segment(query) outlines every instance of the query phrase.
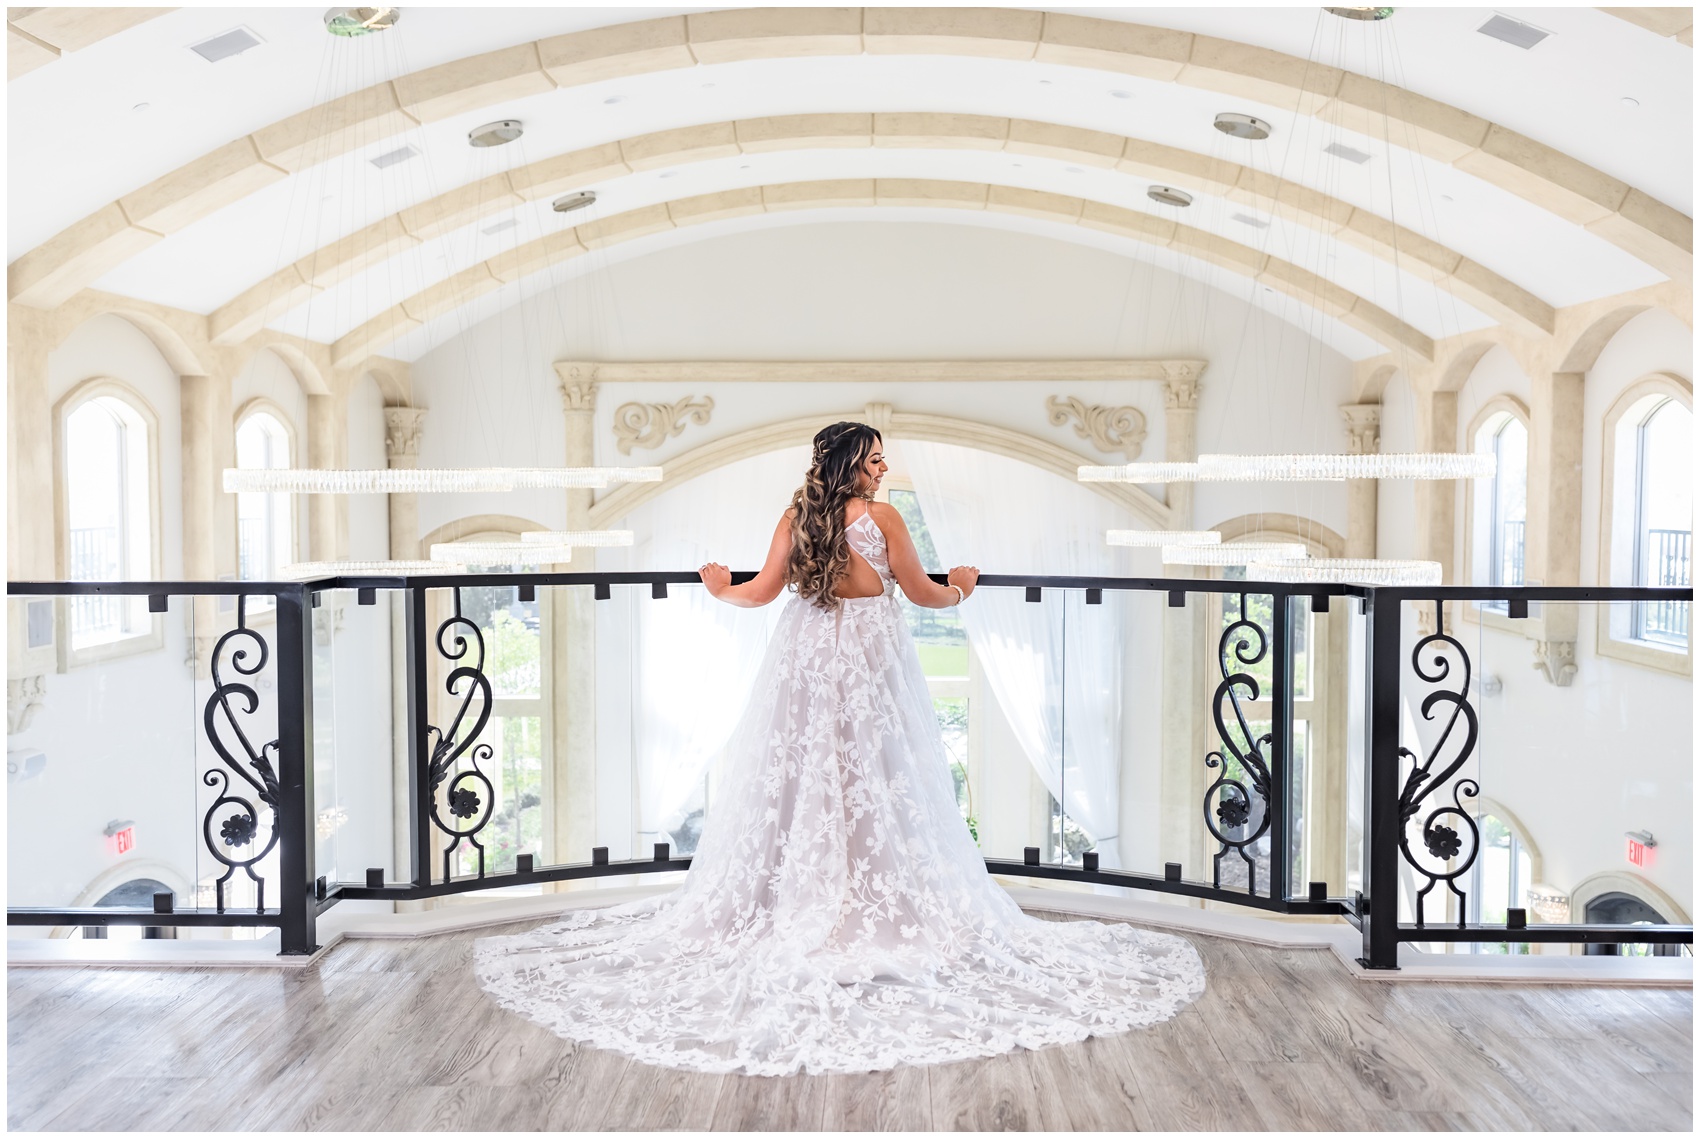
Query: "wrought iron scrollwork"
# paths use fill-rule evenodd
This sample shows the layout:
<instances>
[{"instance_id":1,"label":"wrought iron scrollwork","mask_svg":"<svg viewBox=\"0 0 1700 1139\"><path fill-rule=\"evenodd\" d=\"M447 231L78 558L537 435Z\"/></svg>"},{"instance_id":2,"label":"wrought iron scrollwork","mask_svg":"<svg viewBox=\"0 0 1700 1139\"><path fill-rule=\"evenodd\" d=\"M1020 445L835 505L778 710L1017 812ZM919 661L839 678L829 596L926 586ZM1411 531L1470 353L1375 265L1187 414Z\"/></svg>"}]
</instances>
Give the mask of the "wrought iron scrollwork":
<instances>
[{"instance_id":1,"label":"wrought iron scrollwork","mask_svg":"<svg viewBox=\"0 0 1700 1139\"><path fill-rule=\"evenodd\" d=\"M491 744L477 742L491 717L493 694L485 669L485 642L478 624L462 615L460 588L453 589L454 614L440 625L435 636L438 651L445 660L460 662L446 677L447 693L461 700L446 732L432 724L427 730L428 763L427 776L431 819L452 842L442 851L444 880L452 879L453 855L464 841L477 852L479 878L486 876L485 849L477 836L491 820L495 803L495 787L479 765L494 758ZM478 708L469 728L466 721L476 699ZM464 757L472 766L454 770Z\"/></svg>"},{"instance_id":2,"label":"wrought iron scrollwork","mask_svg":"<svg viewBox=\"0 0 1700 1139\"><path fill-rule=\"evenodd\" d=\"M1417 894L1414 907L1417 927L1423 927L1426 896L1442 881L1458 899L1458 926L1463 929L1467 920L1467 895L1458 888L1457 880L1471 870L1480 850L1480 832L1473 814L1463 806L1463 800L1480 795L1479 782L1470 778L1459 779L1452 787L1450 804L1442 799L1421 821L1419 834L1429 862L1412 851L1410 822L1424 809L1424 801L1442 790L1474 752L1478 736L1478 716L1468 697L1473 664L1461 643L1444 631L1444 603L1436 602L1436 631L1420 640L1412 651L1412 668L1420 681L1442 687L1452 675L1454 655L1459 665L1458 688L1438 687L1425 696L1419 708L1424 719L1432 722L1445 715L1445 724L1432 748L1421 762L1411 748L1399 747L1401 769L1408 758L1413 765L1400 790L1400 849L1409 866L1429 880ZM1462 723L1463 735L1452 756L1436 773L1435 768ZM1434 647L1425 668L1424 655ZM1449 705L1451 712L1437 711Z\"/></svg>"},{"instance_id":3,"label":"wrought iron scrollwork","mask_svg":"<svg viewBox=\"0 0 1700 1139\"><path fill-rule=\"evenodd\" d=\"M217 789L216 797L203 816L203 839L212 857L226 868L214 884L218 913L226 912L226 885L240 868L256 885L256 912L264 912L264 878L253 869L276 845L279 839L278 770L279 741L275 739L256 749L242 726L232 699L241 705L240 715L251 716L258 711L259 699L254 687L239 680L225 681L223 667L228 648L230 668L240 677L251 677L263 670L270 656L266 640L246 625L246 597L238 595L237 626L221 636L215 644L209 665L214 688L203 710L206 737L225 766L252 789L233 792L231 775L221 768L211 768L200 779L205 786ZM261 808L269 812L269 834L262 846L256 840L262 829ZM240 751L240 759L219 728L221 718ZM237 850L255 847L248 857L236 857Z\"/></svg>"},{"instance_id":4,"label":"wrought iron scrollwork","mask_svg":"<svg viewBox=\"0 0 1700 1139\"><path fill-rule=\"evenodd\" d=\"M1218 660L1222 678L1212 698L1212 714L1221 747L1206 754L1205 766L1218 774L1203 796L1204 823L1220 846L1213 858L1213 884L1220 889L1223 858L1233 851L1246 863L1249 893L1256 894L1256 863L1246 850L1267 832L1271 823L1271 778L1268 757L1273 735L1254 736L1241 703L1241 691L1252 702L1260 698L1259 684L1245 668L1261 662L1269 650L1267 631L1250 618L1246 595L1239 595L1239 616L1224 629L1218 644ZM1224 715L1224 703L1231 707L1239 734L1229 729Z\"/></svg>"}]
</instances>

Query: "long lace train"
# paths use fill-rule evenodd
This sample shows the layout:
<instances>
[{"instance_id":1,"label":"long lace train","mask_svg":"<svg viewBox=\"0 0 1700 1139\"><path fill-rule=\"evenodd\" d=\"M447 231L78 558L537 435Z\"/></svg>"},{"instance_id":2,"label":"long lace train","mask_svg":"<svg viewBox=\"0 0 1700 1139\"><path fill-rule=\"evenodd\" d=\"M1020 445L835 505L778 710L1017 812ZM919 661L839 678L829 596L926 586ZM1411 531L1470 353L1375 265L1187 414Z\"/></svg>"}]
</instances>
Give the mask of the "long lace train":
<instances>
[{"instance_id":1,"label":"long lace train","mask_svg":"<svg viewBox=\"0 0 1700 1139\"><path fill-rule=\"evenodd\" d=\"M1166 1020L1204 991L1203 963L1185 939L1092 921L1051 922L1029 917L991 879L958 811L932 701L904 620L889 590L886 596L845 601L836 613L793 597L780 619L744 717L729 744L728 766L686 882L666 897L583 912L533 932L478 941L474 965L480 982L499 1004L566 1037L668 1067L758 1075L868 1071L985 1056L1123 1031Z\"/></svg>"}]
</instances>

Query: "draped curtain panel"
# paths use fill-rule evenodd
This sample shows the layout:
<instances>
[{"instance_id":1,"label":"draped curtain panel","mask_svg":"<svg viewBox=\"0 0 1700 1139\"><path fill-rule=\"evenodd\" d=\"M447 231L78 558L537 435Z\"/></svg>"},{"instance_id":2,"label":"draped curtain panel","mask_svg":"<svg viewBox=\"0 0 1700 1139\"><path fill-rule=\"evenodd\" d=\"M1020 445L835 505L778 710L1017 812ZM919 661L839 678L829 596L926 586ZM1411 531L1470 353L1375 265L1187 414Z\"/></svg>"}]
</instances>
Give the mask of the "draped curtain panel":
<instances>
[{"instance_id":1,"label":"draped curtain panel","mask_svg":"<svg viewBox=\"0 0 1700 1139\"><path fill-rule=\"evenodd\" d=\"M662 601L639 597L634 617L632 737L637 798L636 827L642 841L666 841L666 832L679 827L742 712L766 646L767 632L789 595L762 610L741 609L712 599L701 586L675 586ZM635 570L690 570L712 560L736 570L760 568L774 529L801 480L810 452L801 446L743 460L677 486L637 509L620 526L634 530L633 548L603 552L598 567L616 562L610 553L625 554L626 567Z\"/></svg>"},{"instance_id":2,"label":"draped curtain panel","mask_svg":"<svg viewBox=\"0 0 1700 1139\"><path fill-rule=\"evenodd\" d=\"M1104 867L1119 866L1120 767L1123 742L1124 642L1129 625L1128 598L1107 591L1103 606L1085 606L1083 592L1047 591L1040 604L1026 602L1022 590L986 588L960 610L990 688L1035 772L1071 818L1094 838ZM902 440L898 447L903 467L914 484L928 529L944 565L973 564L988 572L1064 576L1125 574L1105 542L1104 531L1135 524L1112 504L1076 484L1007 457L945 444Z\"/></svg>"}]
</instances>

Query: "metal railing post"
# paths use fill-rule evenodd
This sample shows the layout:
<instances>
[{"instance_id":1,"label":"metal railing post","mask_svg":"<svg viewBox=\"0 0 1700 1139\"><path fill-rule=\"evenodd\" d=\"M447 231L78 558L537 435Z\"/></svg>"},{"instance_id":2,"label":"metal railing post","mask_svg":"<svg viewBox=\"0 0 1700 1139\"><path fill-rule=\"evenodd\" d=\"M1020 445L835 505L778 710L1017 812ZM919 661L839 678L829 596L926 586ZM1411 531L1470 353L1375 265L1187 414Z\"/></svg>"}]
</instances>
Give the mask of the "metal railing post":
<instances>
[{"instance_id":1,"label":"metal railing post","mask_svg":"<svg viewBox=\"0 0 1700 1139\"><path fill-rule=\"evenodd\" d=\"M1370 589L1366 600L1367 630L1365 693L1365 836L1362 847L1364 889L1360 897L1358 914L1363 938L1362 966L1373 969L1398 969L1398 887L1399 841L1402 822L1399 816L1399 702L1402 602L1382 590Z\"/></svg>"},{"instance_id":2,"label":"metal railing post","mask_svg":"<svg viewBox=\"0 0 1700 1139\"><path fill-rule=\"evenodd\" d=\"M1291 895L1290 831L1293 790L1291 783L1294 766L1291 762L1293 715L1293 607L1297 600L1291 593L1272 594L1274 655L1272 660L1271 725L1271 784L1270 897L1277 901L1286 901Z\"/></svg>"},{"instance_id":3,"label":"metal railing post","mask_svg":"<svg viewBox=\"0 0 1700 1139\"><path fill-rule=\"evenodd\" d=\"M317 951L316 934L317 901L315 897L316 849L313 767L313 668L310 596L305 586L275 594L275 623L278 676L278 752L279 896L281 955L309 955Z\"/></svg>"},{"instance_id":4,"label":"metal railing post","mask_svg":"<svg viewBox=\"0 0 1700 1139\"><path fill-rule=\"evenodd\" d=\"M408 588L405 595L407 724L410 777L408 781L410 842L413 885L423 887L431 884L431 829L429 819L432 793L427 780L430 759L429 720L429 664L430 638L425 587Z\"/></svg>"}]
</instances>

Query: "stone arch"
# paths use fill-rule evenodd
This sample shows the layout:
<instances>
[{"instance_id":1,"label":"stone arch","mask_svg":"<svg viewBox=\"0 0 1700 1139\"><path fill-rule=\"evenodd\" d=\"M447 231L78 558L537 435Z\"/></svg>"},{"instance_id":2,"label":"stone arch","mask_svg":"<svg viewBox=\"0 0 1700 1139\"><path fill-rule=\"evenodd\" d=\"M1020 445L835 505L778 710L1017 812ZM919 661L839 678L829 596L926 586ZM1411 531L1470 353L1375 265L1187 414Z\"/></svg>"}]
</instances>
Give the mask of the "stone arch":
<instances>
[{"instance_id":1,"label":"stone arch","mask_svg":"<svg viewBox=\"0 0 1700 1139\"><path fill-rule=\"evenodd\" d=\"M411 405L411 396L410 385L403 383L391 370L368 363L361 369L357 378L371 378L376 385L383 399L384 407L405 407Z\"/></svg>"},{"instance_id":2,"label":"stone arch","mask_svg":"<svg viewBox=\"0 0 1700 1139\"><path fill-rule=\"evenodd\" d=\"M465 516L443 524L421 537L420 548L422 556L428 556L431 544L466 540L475 535L496 533L517 535L526 531L541 531L553 528L542 523L519 516L500 514L479 514Z\"/></svg>"},{"instance_id":3,"label":"stone arch","mask_svg":"<svg viewBox=\"0 0 1700 1139\"><path fill-rule=\"evenodd\" d=\"M303 393L309 397L332 395L332 388L324 374L312 358L300 345L280 336L266 336L251 341L245 346L247 350L239 367L234 370L233 375L239 375L260 352L269 351L283 363L295 378Z\"/></svg>"},{"instance_id":4,"label":"stone arch","mask_svg":"<svg viewBox=\"0 0 1700 1139\"><path fill-rule=\"evenodd\" d=\"M657 483L629 483L613 489L592 506L589 518L594 529L606 528L674 486L742 459L793 446L807 445L822 427L846 419L877 423L896 440L910 439L971 447L1008 457L1073 481L1080 465L1091 465L1093 460L1045 439L1018 431L966 419L922 413L895 412L880 405L871 405L860 413L815 415L780 421L727 435L687 451L662 464L663 480ZM1168 528L1170 518L1169 509L1140 487L1122 484L1093 483L1081 484L1122 507L1152 529Z\"/></svg>"},{"instance_id":5,"label":"stone arch","mask_svg":"<svg viewBox=\"0 0 1700 1139\"><path fill-rule=\"evenodd\" d=\"M1312 557L1340 558L1344 556L1345 538L1321 522L1290 513L1258 513L1231 518L1209 527L1220 532L1225 543L1240 540L1290 541L1296 539L1304 543Z\"/></svg>"},{"instance_id":6,"label":"stone arch","mask_svg":"<svg viewBox=\"0 0 1700 1139\"><path fill-rule=\"evenodd\" d=\"M1363 379L1358 388L1355 403L1379 404L1387 387L1402 371L1398 364L1386 363L1376 367Z\"/></svg>"},{"instance_id":7,"label":"stone arch","mask_svg":"<svg viewBox=\"0 0 1700 1139\"><path fill-rule=\"evenodd\" d=\"M1682 925L1692 924L1687 911L1668 893L1641 875L1623 871L1608 871L1589 876L1581 881L1571 892L1571 922L1579 922L1589 901L1611 893L1628 894L1645 902L1664 917L1669 924Z\"/></svg>"},{"instance_id":8,"label":"stone arch","mask_svg":"<svg viewBox=\"0 0 1700 1139\"><path fill-rule=\"evenodd\" d=\"M1555 372L1584 374L1593 368L1600 355L1613 338L1634 318L1654 307L1646 302L1615 307L1596 318L1578 334L1566 349L1561 362Z\"/></svg>"},{"instance_id":9,"label":"stone arch","mask_svg":"<svg viewBox=\"0 0 1700 1139\"><path fill-rule=\"evenodd\" d=\"M151 342L169 368L179 376L201 376L209 374L205 364L186 338L166 321L144 311L119 305L108 305L91 309L85 317L66 328L50 351L57 351L78 331L92 321L103 316L114 316L131 325Z\"/></svg>"}]
</instances>

